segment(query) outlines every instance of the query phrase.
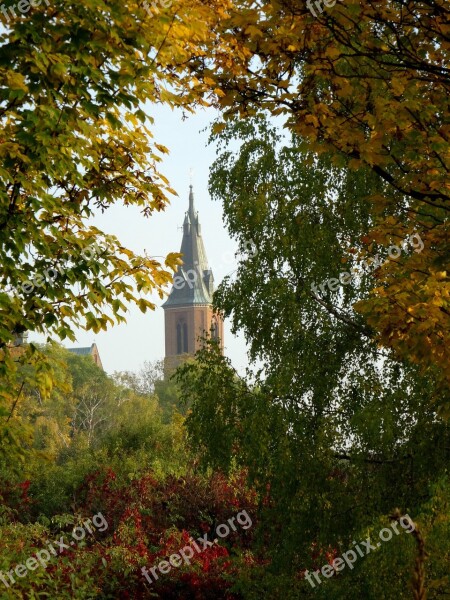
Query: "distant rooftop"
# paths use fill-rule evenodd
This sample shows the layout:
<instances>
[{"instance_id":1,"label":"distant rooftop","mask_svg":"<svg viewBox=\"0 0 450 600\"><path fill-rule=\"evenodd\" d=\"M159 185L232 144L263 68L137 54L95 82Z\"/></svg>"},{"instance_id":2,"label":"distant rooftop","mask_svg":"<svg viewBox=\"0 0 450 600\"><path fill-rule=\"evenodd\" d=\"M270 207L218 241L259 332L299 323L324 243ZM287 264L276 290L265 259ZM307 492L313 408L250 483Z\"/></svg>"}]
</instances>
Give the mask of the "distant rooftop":
<instances>
[{"instance_id":1,"label":"distant rooftop","mask_svg":"<svg viewBox=\"0 0 450 600\"><path fill-rule=\"evenodd\" d=\"M103 369L102 363L100 357L98 349L95 343L94 343L89 347L67 348L68 351L74 354L81 356L92 356L93 359L96 365L102 369Z\"/></svg>"},{"instance_id":2,"label":"distant rooftop","mask_svg":"<svg viewBox=\"0 0 450 600\"><path fill-rule=\"evenodd\" d=\"M92 350L91 351L91 347L81 347L79 348L68 348L67 350L75 354L80 355L90 355Z\"/></svg>"}]
</instances>

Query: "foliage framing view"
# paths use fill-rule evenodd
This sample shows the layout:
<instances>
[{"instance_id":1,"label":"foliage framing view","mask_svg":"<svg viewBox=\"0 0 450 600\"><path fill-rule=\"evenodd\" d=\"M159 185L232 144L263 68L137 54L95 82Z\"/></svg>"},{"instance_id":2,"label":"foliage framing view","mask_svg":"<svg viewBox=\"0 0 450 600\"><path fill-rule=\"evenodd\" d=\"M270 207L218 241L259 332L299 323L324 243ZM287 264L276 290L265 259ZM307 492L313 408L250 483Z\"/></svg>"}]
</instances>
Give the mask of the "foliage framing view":
<instances>
[{"instance_id":1,"label":"foliage framing view","mask_svg":"<svg viewBox=\"0 0 450 600\"><path fill-rule=\"evenodd\" d=\"M225 118L237 114L243 118L263 109L282 118L287 128L302 137L310 149L318 153L328 152L337 166L347 165L351 169L370 168L388 187L360 199L371 205L375 220L360 241L364 251L372 253L374 243L389 244L402 240L413 231L419 231L427 251L400 262L392 261L380 271L371 293L356 306L374 329L380 343L392 348L399 356L420 365L424 371L432 368L442 384L441 395L436 400L448 408L449 368L450 291L448 214L449 210L450 61L449 32L450 9L446 0L410 1L340 2L314 17L303 2L283 1L270 2L239 2L229 10L229 20L220 23L223 38L233 50L227 55L213 49L213 68L206 60L198 70L205 78L216 77Z\"/></svg>"},{"instance_id":2,"label":"foliage framing view","mask_svg":"<svg viewBox=\"0 0 450 600\"><path fill-rule=\"evenodd\" d=\"M0 34L1 187L0 212L1 289L0 294L0 528L3 572L24 560L41 544L101 509L111 524L107 534L92 539L47 571L19 581L1 597L116 598L260 598L442 598L450 593L449 368L449 94L450 14L447 0L375 0L369 3L346 0L313 15L304 0L214 2L182 1L147 11L136 2L88 2L54 1L11 19ZM89 364L54 347L11 350L11 342L26 331L41 331L72 339L77 325L96 331L123 320L127 301L146 309L155 307L140 292L163 290L179 258L170 254L165 264L133 254L116 239L88 224L93 210L121 202L140 206L145 215L164 208L172 191L157 166L167 149L152 140L149 107L156 102L191 111L210 102L223 112L212 133L220 152L211 172L210 193L223 203L227 226L242 246L251 238L259 251L217 290L216 304L248 338L251 359L262 366L251 378L241 378L212 343L177 374L182 397L191 408L186 421L190 447L186 448L176 385L126 373L110 378ZM149 589L139 570L175 552L191 536L211 529L243 507L256 517L251 535L233 538ZM394 515L409 512L420 533L392 540L349 572L339 573L313 590L303 577L348 550L354 541L374 536ZM420 253L410 248L374 269L364 267L361 260L378 254L386 260L389 245L400 245L413 232L424 242ZM29 294L26 285L57 265L62 268L55 284ZM311 287L355 269L351 285ZM100 260L87 259L85 251L95 243L101 248ZM272 124L282 121L287 135Z\"/></svg>"},{"instance_id":3,"label":"foliage framing view","mask_svg":"<svg viewBox=\"0 0 450 600\"><path fill-rule=\"evenodd\" d=\"M212 7L199 8L193 15L188 3L175 14L165 13L156 18L135 2L86 2L79 4L57 2L35 8L26 16L14 18L0 35L0 116L1 120L0 257L2 268L0 299L0 322L1 375L9 382L0 392L9 398L8 387L13 387L14 362L9 358L8 343L27 330L55 334L61 338L74 338L73 326L81 326L96 332L114 323L124 321L125 302L135 303L144 311L155 306L139 292L161 291L171 279L171 273L154 259L138 256L122 246L118 240L89 225L88 220L94 208L103 210L118 202L141 207L145 215L164 209L172 190L157 166L168 149L152 140L151 117L145 113L146 103L164 103L190 110L197 104L203 104L204 86L194 87L186 69L176 67L176 61L182 63L199 53L198 43L190 43L191 31L196 30L199 41L207 39ZM29 290L26 284L43 278L53 268L61 270L55 284ZM89 248L94 242L101 248L100 257L90 261ZM177 254L167 256L165 267L173 269L177 263Z\"/></svg>"}]
</instances>

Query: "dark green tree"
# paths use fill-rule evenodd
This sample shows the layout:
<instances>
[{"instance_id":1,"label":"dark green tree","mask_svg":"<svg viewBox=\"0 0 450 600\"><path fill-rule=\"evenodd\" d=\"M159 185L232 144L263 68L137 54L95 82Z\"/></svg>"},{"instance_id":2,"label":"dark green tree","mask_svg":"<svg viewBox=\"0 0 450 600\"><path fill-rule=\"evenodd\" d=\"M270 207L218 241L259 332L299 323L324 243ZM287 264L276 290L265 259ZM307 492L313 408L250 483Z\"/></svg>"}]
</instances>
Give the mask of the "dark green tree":
<instances>
[{"instance_id":1,"label":"dark green tree","mask_svg":"<svg viewBox=\"0 0 450 600\"><path fill-rule=\"evenodd\" d=\"M260 118L252 122L232 124L224 136L225 143L239 141L238 151L222 147L211 172L210 189L212 196L223 203L227 225L243 252L250 238L258 250L240 261L235 277L224 279L215 296L216 306L231 318L234 331L244 331L254 371L243 381L213 346L199 353L197 364L184 366L178 374L183 396L193 399L193 411L187 421L191 439L208 466L230 469L236 463L249 469L250 478L258 484L262 500L269 489L268 502L263 502L265 536L271 539L268 551L281 570L311 568L312 544L345 550L358 533L396 508L418 512L432 482L445 472L449 456L449 430L430 407L434 381L420 377L416 369L396 360L389 350L381 350L372 339L370 329L351 306L371 289L378 267L359 261L362 238L373 218L368 205L360 200L383 185L368 171L335 167L327 155L317 156L307 150L299 138L286 139ZM351 282L339 283L339 275L345 271L352 275ZM374 248L380 262L387 258L385 250Z\"/></svg>"}]
</instances>

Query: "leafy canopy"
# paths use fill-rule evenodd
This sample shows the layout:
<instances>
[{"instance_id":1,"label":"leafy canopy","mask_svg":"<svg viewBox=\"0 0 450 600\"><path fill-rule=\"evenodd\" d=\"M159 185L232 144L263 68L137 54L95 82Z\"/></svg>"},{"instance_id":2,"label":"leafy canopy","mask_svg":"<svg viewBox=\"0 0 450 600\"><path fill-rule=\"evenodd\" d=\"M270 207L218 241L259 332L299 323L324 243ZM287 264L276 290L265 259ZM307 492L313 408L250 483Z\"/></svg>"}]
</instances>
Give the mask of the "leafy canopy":
<instances>
[{"instance_id":1,"label":"leafy canopy","mask_svg":"<svg viewBox=\"0 0 450 600\"><path fill-rule=\"evenodd\" d=\"M139 207L145 216L164 209L173 191L158 166L168 149L153 139L149 104L162 103L188 111L206 103L207 86L193 79L183 64L204 51L199 46L208 38L211 25L222 15L221 3L212 2L207 5L191 0L149 13L139 2L116 0L109 2L90 0L80 3L59 0L31 7L25 16L16 11L0 32L0 356L1 395L11 404L21 385L16 376L16 361L29 362L35 350L11 353L8 345L27 330L74 340L75 327L97 332L124 320L129 302L144 311L156 307L145 295L156 291L161 298L179 260L178 254L170 253L163 264L148 256L139 256L114 237L91 225L93 213L106 210L115 203ZM42 367L50 378L51 366Z\"/></svg>"},{"instance_id":2,"label":"leafy canopy","mask_svg":"<svg viewBox=\"0 0 450 600\"><path fill-rule=\"evenodd\" d=\"M330 154L333 165L374 172L388 186L368 189L362 198L373 210L374 220L365 232L364 250L370 255L375 244L396 245L414 232L420 233L426 250L399 262L391 261L379 273L370 295L356 305L372 328L377 341L441 380L441 389L434 399L442 405L443 414L450 415L448 404L442 402L450 387L450 335L449 224L449 187L450 81L449 6L447 0L378 0L374 2L344 1L311 13L305 0L236 0L216 30L222 44L214 42L208 49L210 60L194 65L197 76L205 81L215 80L218 89L217 100L225 121L234 116L247 118L263 110L279 118L290 131L299 135L313 152ZM225 123L217 123L216 132L223 131Z\"/></svg>"}]
</instances>

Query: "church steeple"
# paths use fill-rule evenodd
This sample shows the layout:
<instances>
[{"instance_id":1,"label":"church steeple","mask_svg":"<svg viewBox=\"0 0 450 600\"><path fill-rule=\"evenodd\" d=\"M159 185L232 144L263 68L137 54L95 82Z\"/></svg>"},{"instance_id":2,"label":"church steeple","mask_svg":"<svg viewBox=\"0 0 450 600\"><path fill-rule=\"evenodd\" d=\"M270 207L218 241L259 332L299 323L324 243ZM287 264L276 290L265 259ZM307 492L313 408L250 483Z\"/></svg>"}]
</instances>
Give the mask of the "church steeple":
<instances>
[{"instance_id":1,"label":"church steeple","mask_svg":"<svg viewBox=\"0 0 450 600\"><path fill-rule=\"evenodd\" d=\"M180 252L183 256L183 264L179 267L174 280L174 284L168 299L163 305L164 309L173 306L189 306L203 304L212 304L212 296L214 289L212 272L209 268L202 237L198 215L195 211L193 187L191 184L189 198L189 208L185 215L183 226L183 235Z\"/></svg>"},{"instance_id":2,"label":"church steeple","mask_svg":"<svg viewBox=\"0 0 450 600\"><path fill-rule=\"evenodd\" d=\"M214 289L214 280L212 271L209 267L202 237L198 214L195 210L193 186L191 184L189 195L189 205L183 223L183 234L180 252L182 256L183 264L179 266L175 276L172 289L167 300L163 305L165 314L166 356L165 360L166 374L175 368L181 361L183 355L193 355L200 347L200 338L207 334L222 340L223 336L223 322L221 317L215 314L212 308L212 300Z\"/></svg>"}]
</instances>

